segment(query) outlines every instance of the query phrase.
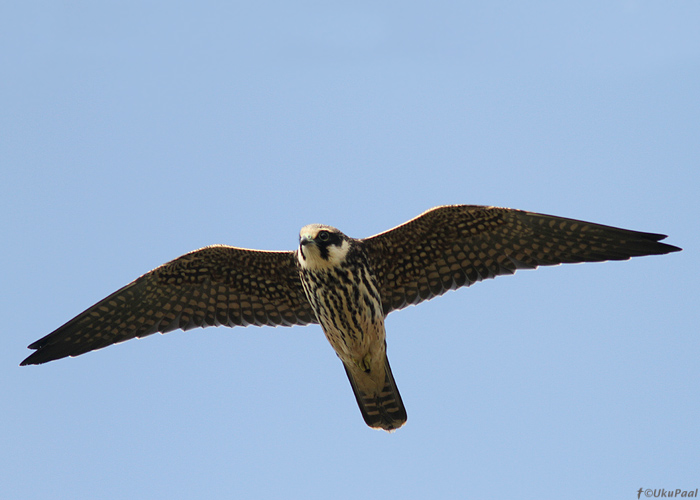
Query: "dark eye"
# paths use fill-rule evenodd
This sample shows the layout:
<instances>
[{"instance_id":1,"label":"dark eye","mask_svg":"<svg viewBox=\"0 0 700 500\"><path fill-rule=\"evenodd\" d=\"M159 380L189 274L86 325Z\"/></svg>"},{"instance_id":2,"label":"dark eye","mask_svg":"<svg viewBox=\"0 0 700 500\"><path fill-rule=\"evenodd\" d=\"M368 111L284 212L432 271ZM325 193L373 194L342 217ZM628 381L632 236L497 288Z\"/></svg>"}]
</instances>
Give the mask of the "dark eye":
<instances>
[{"instance_id":1,"label":"dark eye","mask_svg":"<svg viewBox=\"0 0 700 500\"><path fill-rule=\"evenodd\" d=\"M323 242L325 242L329 240L330 239L330 235L329 232L325 231L320 231L318 234L318 239Z\"/></svg>"}]
</instances>

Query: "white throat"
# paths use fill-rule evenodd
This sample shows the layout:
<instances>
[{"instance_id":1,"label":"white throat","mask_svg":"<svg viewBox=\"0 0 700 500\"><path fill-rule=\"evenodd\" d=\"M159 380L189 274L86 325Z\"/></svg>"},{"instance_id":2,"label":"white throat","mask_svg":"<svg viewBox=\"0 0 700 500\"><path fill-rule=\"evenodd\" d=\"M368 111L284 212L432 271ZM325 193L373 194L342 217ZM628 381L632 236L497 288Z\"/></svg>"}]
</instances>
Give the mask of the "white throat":
<instances>
[{"instance_id":1,"label":"white throat","mask_svg":"<svg viewBox=\"0 0 700 500\"><path fill-rule=\"evenodd\" d=\"M323 258L319 247L315 244L310 244L300 247L297 253L297 258L299 263L302 268L313 271L335 268L344 263L351 245L347 240L343 240L341 246L331 245L327 246L328 252L327 258Z\"/></svg>"}]
</instances>

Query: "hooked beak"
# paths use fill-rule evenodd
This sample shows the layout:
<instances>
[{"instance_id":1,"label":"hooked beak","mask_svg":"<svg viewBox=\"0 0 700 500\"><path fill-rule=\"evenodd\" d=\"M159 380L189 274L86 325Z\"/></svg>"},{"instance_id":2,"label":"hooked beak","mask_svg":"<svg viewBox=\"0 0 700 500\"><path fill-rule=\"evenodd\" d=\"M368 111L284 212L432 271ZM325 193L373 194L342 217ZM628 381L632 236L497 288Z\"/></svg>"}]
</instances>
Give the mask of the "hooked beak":
<instances>
[{"instance_id":1,"label":"hooked beak","mask_svg":"<svg viewBox=\"0 0 700 500\"><path fill-rule=\"evenodd\" d=\"M301 236L300 239L299 252L301 256L302 260L306 260L306 256L304 252L304 247L307 245L313 244L314 243L313 239L308 236Z\"/></svg>"}]
</instances>

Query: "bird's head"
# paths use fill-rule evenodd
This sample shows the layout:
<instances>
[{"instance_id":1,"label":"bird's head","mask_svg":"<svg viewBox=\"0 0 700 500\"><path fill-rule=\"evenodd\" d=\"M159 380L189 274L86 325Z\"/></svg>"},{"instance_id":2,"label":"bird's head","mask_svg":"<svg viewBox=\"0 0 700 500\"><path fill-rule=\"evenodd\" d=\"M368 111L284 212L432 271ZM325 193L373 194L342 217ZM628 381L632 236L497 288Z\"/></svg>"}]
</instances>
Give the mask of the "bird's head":
<instances>
[{"instance_id":1,"label":"bird's head","mask_svg":"<svg viewBox=\"0 0 700 500\"><path fill-rule=\"evenodd\" d=\"M333 227L319 224L312 224L303 227L300 232L299 241L298 260L303 269L316 270L335 267L340 265L344 262L351 245L350 239L337 229Z\"/></svg>"}]
</instances>

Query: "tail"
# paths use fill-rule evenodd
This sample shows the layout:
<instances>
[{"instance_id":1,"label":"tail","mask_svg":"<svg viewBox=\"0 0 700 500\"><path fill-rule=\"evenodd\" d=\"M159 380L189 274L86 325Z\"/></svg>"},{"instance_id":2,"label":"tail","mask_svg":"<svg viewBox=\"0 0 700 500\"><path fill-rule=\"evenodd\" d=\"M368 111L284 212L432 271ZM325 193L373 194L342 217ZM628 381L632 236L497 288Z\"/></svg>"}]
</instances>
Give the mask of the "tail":
<instances>
[{"instance_id":1,"label":"tail","mask_svg":"<svg viewBox=\"0 0 700 500\"><path fill-rule=\"evenodd\" d=\"M367 425L371 427L388 431L393 431L404 425L407 420L407 414L392 374L386 354L384 364L384 381L381 385L381 390L377 390L379 385L376 380L372 380L372 373L363 372L356 367L349 367L344 364L345 369L349 379L362 415Z\"/></svg>"}]
</instances>

